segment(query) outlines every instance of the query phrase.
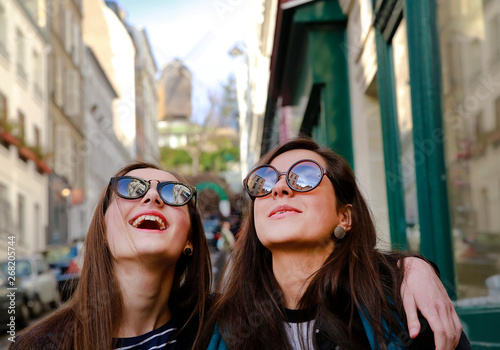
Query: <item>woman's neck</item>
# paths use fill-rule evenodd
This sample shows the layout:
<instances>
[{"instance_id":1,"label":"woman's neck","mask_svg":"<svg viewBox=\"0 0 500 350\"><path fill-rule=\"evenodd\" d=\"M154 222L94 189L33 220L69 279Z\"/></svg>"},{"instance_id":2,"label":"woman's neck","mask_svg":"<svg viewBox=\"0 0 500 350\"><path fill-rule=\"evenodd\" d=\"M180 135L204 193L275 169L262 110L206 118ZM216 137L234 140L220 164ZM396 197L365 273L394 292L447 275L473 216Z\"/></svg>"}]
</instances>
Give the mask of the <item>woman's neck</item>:
<instances>
[{"instance_id":1,"label":"woman's neck","mask_svg":"<svg viewBox=\"0 0 500 350\"><path fill-rule=\"evenodd\" d=\"M124 262L115 264L115 271L123 301L122 321L118 332L117 337L131 337L140 335L153 330L161 326L170 320L172 316L168 306L169 298L172 287L175 265L162 269L157 269L151 268L151 265L139 265L135 262Z\"/></svg>"},{"instance_id":2,"label":"woman's neck","mask_svg":"<svg viewBox=\"0 0 500 350\"><path fill-rule=\"evenodd\" d=\"M309 285L314 273L319 270L328 256L330 252L323 251L319 252L301 251L297 252L283 251L273 251L273 273L283 293L285 300L285 307L289 309L297 309L301 298Z\"/></svg>"}]
</instances>

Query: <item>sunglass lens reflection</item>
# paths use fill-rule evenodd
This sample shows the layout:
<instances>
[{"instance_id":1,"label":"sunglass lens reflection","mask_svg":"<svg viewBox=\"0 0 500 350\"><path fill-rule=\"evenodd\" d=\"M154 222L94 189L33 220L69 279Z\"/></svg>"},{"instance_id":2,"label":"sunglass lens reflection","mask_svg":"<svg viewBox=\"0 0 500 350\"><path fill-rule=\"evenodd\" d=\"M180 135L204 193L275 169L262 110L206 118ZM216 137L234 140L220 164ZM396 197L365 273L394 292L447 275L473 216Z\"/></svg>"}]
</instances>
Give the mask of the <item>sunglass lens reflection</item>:
<instances>
[{"instance_id":1,"label":"sunglass lens reflection","mask_svg":"<svg viewBox=\"0 0 500 350\"><path fill-rule=\"evenodd\" d=\"M127 198L138 198L143 195L147 190L147 183L139 179L133 178L122 178L117 181L117 190L119 194Z\"/></svg>"},{"instance_id":2,"label":"sunglass lens reflection","mask_svg":"<svg viewBox=\"0 0 500 350\"><path fill-rule=\"evenodd\" d=\"M277 175L275 170L270 167L261 167L252 172L248 178L247 187L251 195L256 196L261 196L270 193L272 189L276 183L276 179Z\"/></svg>"},{"instance_id":3,"label":"sunglass lens reflection","mask_svg":"<svg viewBox=\"0 0 500 350\"><path fill-rule=\"evenodd\" d=\"M184 185L180 184L167 184L162 186L160 192L163 199L169 204L178 205L182 205L187 203L190 199L192 195L192 190L188 187Z\"/></svg>"},{"instance_id":4,"label":"sunglass lens reflection","mask_svg":"<svg viewBox=\"0 0 500 350\"><path fill-rule=\"evenodd\" d=\"M320 168L314 163L310 162L303 162L297 164L290 170L289 177L289 184L292 189L299 191L306 191L311 190L317 186L320 182L322 178L322 172Z\"/></svg>"}]
</instances>

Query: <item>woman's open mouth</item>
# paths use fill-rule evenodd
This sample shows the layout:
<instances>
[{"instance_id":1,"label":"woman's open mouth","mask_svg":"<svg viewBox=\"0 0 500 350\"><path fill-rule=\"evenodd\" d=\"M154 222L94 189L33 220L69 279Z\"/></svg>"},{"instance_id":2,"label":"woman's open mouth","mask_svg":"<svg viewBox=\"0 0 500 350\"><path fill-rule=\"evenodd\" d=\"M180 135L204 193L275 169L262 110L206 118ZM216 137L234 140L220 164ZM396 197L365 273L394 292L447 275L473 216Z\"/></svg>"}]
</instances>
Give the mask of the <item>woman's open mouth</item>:
<instances>
[{"instance_id":1,"label":"woman's open mouth","mask_svg":"<svg viewBox=\"0 0 500 350\"><path fill-rule=\"evenodd\" d=\"M133 221L129 222L133 227L142 229L157 230L165 230L167 227L163 219L155 215L140 215L140 216L136 218Z\"/></svg>"}]
</instances>

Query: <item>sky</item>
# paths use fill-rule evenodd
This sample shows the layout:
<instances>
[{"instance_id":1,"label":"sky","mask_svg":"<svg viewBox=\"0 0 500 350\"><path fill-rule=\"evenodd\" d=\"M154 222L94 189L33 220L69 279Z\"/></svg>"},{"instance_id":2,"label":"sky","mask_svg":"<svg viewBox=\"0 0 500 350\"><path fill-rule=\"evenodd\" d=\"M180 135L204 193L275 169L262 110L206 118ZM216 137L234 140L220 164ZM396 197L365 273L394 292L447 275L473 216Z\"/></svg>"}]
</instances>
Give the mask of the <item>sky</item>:
<instances>
[{"instance_id":1,"label":"sky","mask_svg":"<svg viewBox=\"0 0 500 350\"><path fill-rule=\"evenodd\" d=\"M236 44L243 41L250 25L248 19L248 1L240 0L148 0L144 1L130 0L117 0L127 14L127 20L130 24L142 26L146 29L159 70L167 63L176 58L181 58L193 74L193 114L194 120L201 121L209 107L207 97L207 91L218 91L222 83L226 82L228 76L233 70L235 62L228 52Z\"/></svg>"}]
</instances>

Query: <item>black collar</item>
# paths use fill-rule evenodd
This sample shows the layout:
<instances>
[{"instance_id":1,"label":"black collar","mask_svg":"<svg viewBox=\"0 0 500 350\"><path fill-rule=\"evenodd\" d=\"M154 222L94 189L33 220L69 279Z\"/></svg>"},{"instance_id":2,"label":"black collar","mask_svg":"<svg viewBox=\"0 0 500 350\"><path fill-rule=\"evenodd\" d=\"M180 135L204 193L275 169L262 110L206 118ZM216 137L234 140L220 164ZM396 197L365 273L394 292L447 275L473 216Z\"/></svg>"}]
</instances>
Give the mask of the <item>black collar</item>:
<instances>
[{"instance_id":1,"label":"black collar","mask_svg":"<svg viewBox=\"0 0 500 350\"><path fill-rule=\"evenodd\" d=\"M292 323L299 323L306 322L314 320L315 316L315 308L299 309L286 309L285 307L286 319L287 317L287 322Z\"/></svg>"}]
</instances>

